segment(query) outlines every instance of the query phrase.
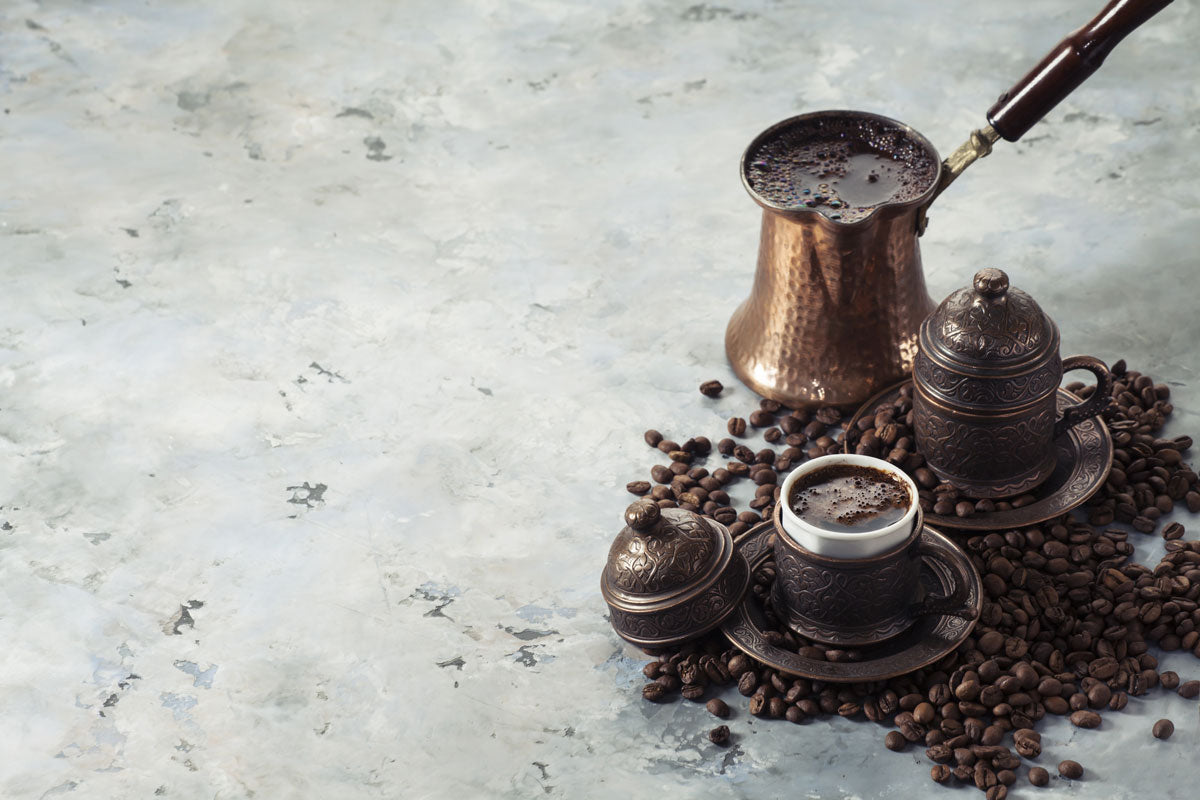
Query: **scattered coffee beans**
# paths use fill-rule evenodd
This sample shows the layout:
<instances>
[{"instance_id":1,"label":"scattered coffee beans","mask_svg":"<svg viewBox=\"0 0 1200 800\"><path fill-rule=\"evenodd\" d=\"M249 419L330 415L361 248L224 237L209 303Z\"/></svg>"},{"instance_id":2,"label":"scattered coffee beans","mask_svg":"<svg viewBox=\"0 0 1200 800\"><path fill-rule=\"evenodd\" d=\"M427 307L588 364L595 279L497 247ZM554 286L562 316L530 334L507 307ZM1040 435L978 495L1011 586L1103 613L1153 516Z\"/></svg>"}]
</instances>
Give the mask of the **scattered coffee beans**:
<instances>
[{"instance_id":1,"label":"scattered coffee beans","mask_svg":"<svg viewBox=\"0 0 1200 800\"><path fill-rule=\"evenodd\" d=\"M714 397L719 396L724 387L719 380L709 380L699 385L699 391L703 394L709 397Z\"/></svg>"},{"instance_id":2,"label":"scattered coffee beans","mask_svg":"<svg viewBox=\"0 0 1200 800\"><path fill-rule=\"evenodd\" d=\"M716 717L721 718L727 718L730 713L730 708L724 701L719 698L712 698L706 705L707 710Z\"/></svg>"},{"instance_id":3,"label":"scattered coffee beans","mask_svg":"<svg viewBox=\"0 0 1200 800\"><path fill-rule=\"evenodd\" d=\"M720 746L724 746L728 744L730 740L730 729L725 725L721 725L714 728L709 732L708 737L712 743Z\"/></svg>"},{"instance_id":4,"label":"scattered coffee beans","mask_svg":"<svg viewBox=\"0 0 1200 800\"><path fill-rule=\"evenodd\" d=\"M660 703L680 693L696 701L734 683L756 716L793 722L837 715L893 725L883 740L887 750L906 750L911 742L927 749L933 781L971 783L993 800L1004 799L1023 758L1037 758L1043 750L1037 724L1046 714L1068 716L1077 727L1100 728L1103 715L1160 686L1190 699L1200 696L1200 680L1182 681L1174 671L1160 672L1149 647L1200 654L1200 542L1186 540L1183 525L1173 522L1162 529L1166 554L1153 568L1135 563L1128 529L1108 526L1116 521L1144 534L1155 531L1164 515L1179 506L1200 513L1200 478L1183 460L1193 443L1190 437L1161 438L1158 433L1172 410L1167 387L1116 362L1112 405L1104 416L1115 443L1114 465L1106 484L1085 507L1086 522L1072 514L1023 528L966 537L964 546L984 580L983 614L972 635L954 652L923 669L885 681L845 685L796 678L775 671L735 650L720 633L663 653L645 667L644 698ZM938 481L915 448L911 425L911 385L896 400L842 433L845 421L836 409L790 411L768 400L747 415L771 442L782 438L788 449L754 451L725 437L715 447L724 463L710 473L696 462L713 450L709 440L697 436L679 444L652 430L645 432L646 444L682 459L651 468L653 483L632 480L626 488L635 495L644 488L663 507L681 505L726 523L736 537L772 514L784 474L811 457L849 449L885 458L915 478L924 510L968 516L1020 508L1034 498L975 502ZM751 587L772 627L764 632L771 643L810 658L835 662L861 658L859 651L832 648L803 639L778 623L769 602L776 569L769 559L755 573ZM758 488L747 512L735 509L727 489L748 476ZM1027 772L1031 785L1046 786L1050 773L1036 765ZM746 418L732 417L726 427L732 437L747 435ZM1063 761L1059 774L1077 780L1084 771L1077 761ZM711 696L706 708L717 717L730 713L725 701ZM1157 737L1171 722L1161 719L1152 730ZM1086 398L1090 388L1068 385Z\"/></svg>"}]
</instances>

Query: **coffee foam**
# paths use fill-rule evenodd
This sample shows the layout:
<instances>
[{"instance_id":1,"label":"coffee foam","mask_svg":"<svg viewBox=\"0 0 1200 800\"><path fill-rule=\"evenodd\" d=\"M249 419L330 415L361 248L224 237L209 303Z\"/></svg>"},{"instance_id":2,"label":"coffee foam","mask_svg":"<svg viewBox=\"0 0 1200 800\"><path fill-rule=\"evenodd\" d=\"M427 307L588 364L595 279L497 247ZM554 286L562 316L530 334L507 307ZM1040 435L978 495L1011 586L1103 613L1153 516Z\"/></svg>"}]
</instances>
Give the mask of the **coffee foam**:
<instances>
[{"instance_id":1,"label":"coffee foam","mask_svg":"<svg viewBox=\"0 0 1200 800\"><path fill-rule=\"evenodd\" d=\"M907 486L890 474L874 468L855 465L838 465L821 468L801 477L789 492L788 505L796 515L818 527L843 532L868 532L881 529L902 519L913 502Z\"/></svg>"},{"instance_id":2,"label":"coffee foam","mask_svg":"<svg viewBox=\"0 0 1200 800\"><path fill-rule=\"evenodd\" d=\"M936 158L904 129L880 120L820 116L788 124L763 137L752 146L746 157L746 178L752 190L771 205L792 209L811 208L836 221L853 222L863 219L881 205L910 201L920 196L932 186L938 167Z\"/></svg>"}]
</instances>

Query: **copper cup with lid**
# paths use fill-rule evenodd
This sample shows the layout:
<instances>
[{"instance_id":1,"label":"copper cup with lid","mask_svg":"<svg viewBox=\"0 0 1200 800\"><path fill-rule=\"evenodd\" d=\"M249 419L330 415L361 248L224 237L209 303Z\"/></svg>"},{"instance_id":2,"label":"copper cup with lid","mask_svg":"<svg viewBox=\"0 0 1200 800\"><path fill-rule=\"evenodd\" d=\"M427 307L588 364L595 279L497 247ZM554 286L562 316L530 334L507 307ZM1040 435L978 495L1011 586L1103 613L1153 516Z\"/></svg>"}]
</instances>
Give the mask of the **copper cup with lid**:
<instances>
[{"instance_id":1,"label":"copper cup with lid","mask_svg":"<svg viewBox=\"0 0 1200 800\"><path fill-rule=\"evenodd\" d=\"M602 577L601 590L610 612L610 622L618 634L629 642L649 650L677 645L712 631L740 604L751 580L748 565L725 525L682 509L661 509L654 500L642 499L630 504L625 513L626 525L614 540Z\"/></svg>"},{"instance_id":2,"label":"copper cup with lid","mask_svg":"<svg viewBox=\"0 0 1200 800\"><path fill-rule=\"evenodd\" d=\"M1112 376L1103 362L1088 355L1061 359L1059 329L1028 294L1012 286L1003 270L988 268L977 272L972 285L954 292L921 325L914 368L913 424L917 448L933 472L970 498L1002 498L1026 493L1050 477L1056 465L1054 441L1075 425L1102 412L1109 404ZM1089 399L1058 413L1057 394L1064 371L1083 369L1094 372L1098 385Z\"/></svg>"}]
</instances>

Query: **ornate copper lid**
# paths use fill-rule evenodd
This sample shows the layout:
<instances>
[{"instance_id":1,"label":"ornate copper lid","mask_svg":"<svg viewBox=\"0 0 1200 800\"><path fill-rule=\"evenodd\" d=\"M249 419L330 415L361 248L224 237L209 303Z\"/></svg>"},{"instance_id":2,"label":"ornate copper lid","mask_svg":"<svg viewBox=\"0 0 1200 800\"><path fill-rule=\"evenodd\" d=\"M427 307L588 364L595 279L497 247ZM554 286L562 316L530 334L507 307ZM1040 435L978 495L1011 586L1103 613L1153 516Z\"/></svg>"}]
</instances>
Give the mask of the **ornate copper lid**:
<instances>
[{"instance_id":1,"label":"ornate copper lid","mask_svg":"<svg viewBox=\"0 0 1200 800\"><path fill-rule=\"evenodd\" d=\"M925 355L950 367L1006 371L1042 360L1058 352L1059 337L1057 327L1028 294L1010 285L1008 275L1000 269L986 268L976 273L972 286L958 290L947 297L921 327L920 346Z\"/></svg>"},{"instance_id":2,"label":"ornate copper lid","mask_svg":"<svg viewBox=\"0 0 1200 800\"><path fill-rule=\"evenodd\" d=\"M682 509L661 509L654 500L640 499L627 507L624 527L613 542L602 578L602 593L610 611L613 626L622 637L645 648L679 643L713 629L740 601L749 583L749 571L744 558L736 551L729 531L722 525Z\"/></svg>"},{"instance_id":3,"label":"ornate copper lid","mask_svg":"<svg viewBox=\"0 0 1200 800\"><path fill-rule=\"evenodd\" d=\"M719 534L703 519L682 509L669 509L664 512L653 500L639 500L630 505L625 513L626 526L617 536L611 548L605 574L610 586L630 596L654 595L683 588L708 573L718 552Z\"/></svg>"}]
</instances>

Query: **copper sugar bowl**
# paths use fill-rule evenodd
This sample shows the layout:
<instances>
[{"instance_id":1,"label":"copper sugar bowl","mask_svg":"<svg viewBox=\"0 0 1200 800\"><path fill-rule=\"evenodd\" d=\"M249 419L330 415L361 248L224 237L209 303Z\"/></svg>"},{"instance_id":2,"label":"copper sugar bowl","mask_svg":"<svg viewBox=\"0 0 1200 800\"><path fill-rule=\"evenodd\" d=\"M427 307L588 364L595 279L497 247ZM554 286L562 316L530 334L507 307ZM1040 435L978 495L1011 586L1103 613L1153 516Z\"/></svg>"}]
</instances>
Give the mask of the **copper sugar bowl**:
<instances>
[{"instance_id":1,"label":"copper sugar bowl","mask_svg":"<svg viewBox=\"0 0 1200 800\"><path fill-rule=\"evenodd\" d=\"M611 624L620 636L641 648L652 649L676 645L715 629L742 600L750 581L749 566L724 525L682 509L661 509L654 500L642 499L630 504L625 513L626 526L613 542L601 581L602 594L609 608Z\"/></svg>"},{"instance_id":2,"label":"copper sugar bowl","mask_svg":"<svg viewBox=\"0 0 1200 800\"><path fill-rule=\"evenodd\" d=\"M1056 462L1054 440L1080 422L1102 412L1109 402L1112 378L1106 366L1096 358L1081 355L1060 360L1058 328L1027 293L1010 286L1008 275L1001 270L988 268L977 272L972 285L952 293L921 325L914 368L914 429L917 447L934 473L971 498L998 498L1018 495L1036 487L1052 474ZM1059 418L1056 395L1064 372L1081 368L1095 373L1098 386L1088 401L1067 408Z\"/></svg>"}]
</instances>

